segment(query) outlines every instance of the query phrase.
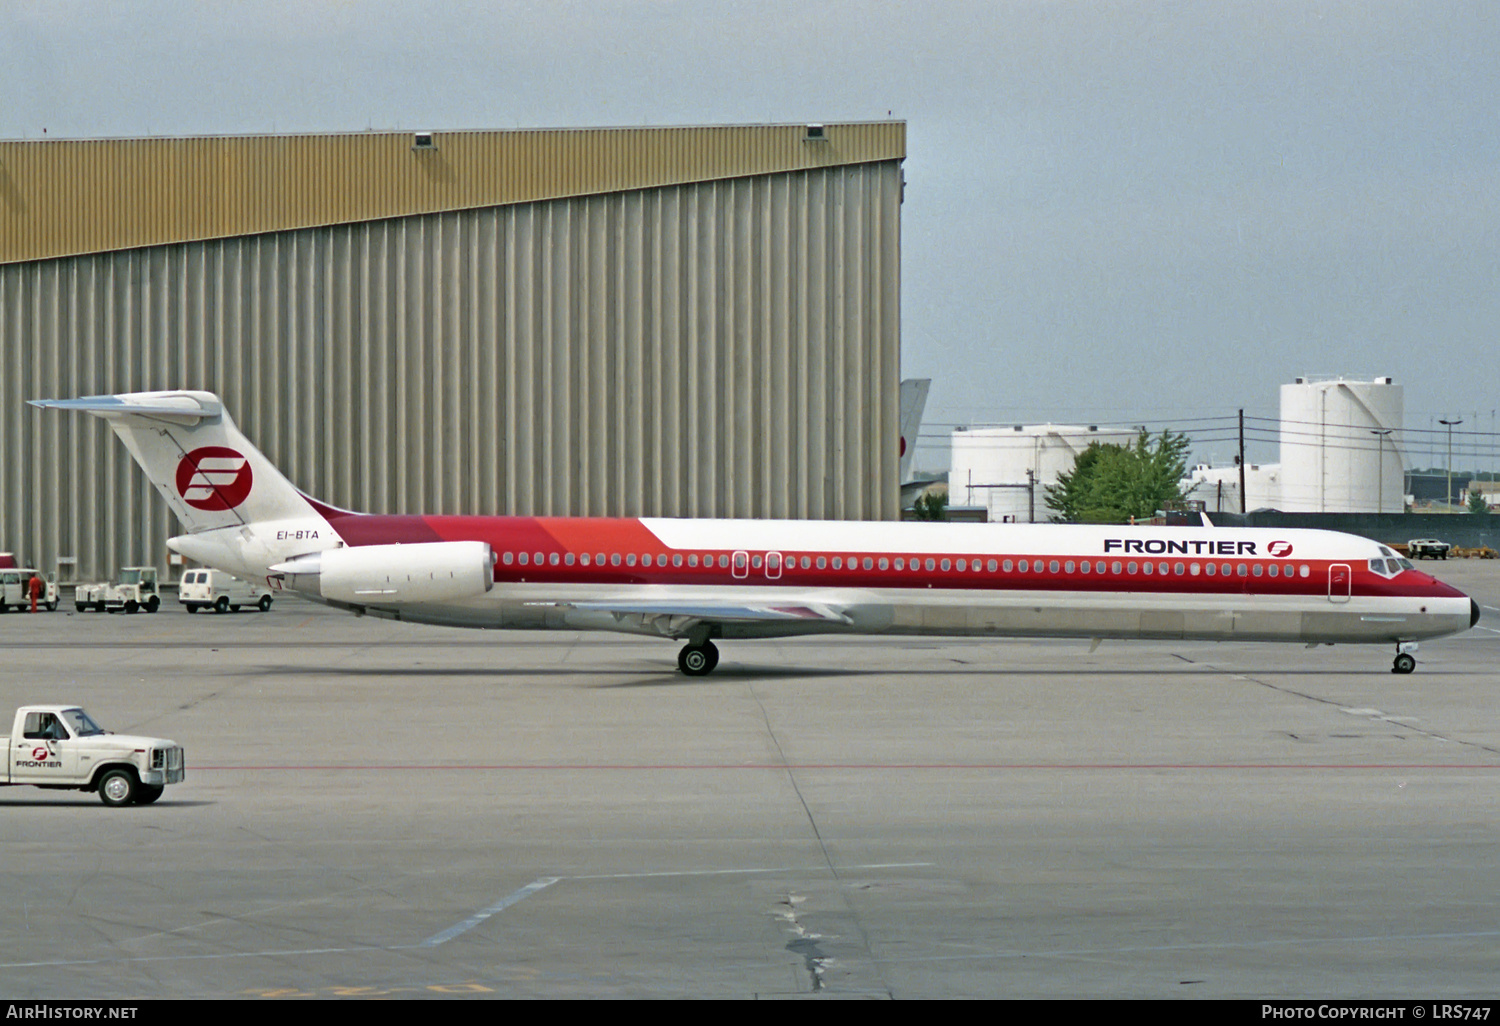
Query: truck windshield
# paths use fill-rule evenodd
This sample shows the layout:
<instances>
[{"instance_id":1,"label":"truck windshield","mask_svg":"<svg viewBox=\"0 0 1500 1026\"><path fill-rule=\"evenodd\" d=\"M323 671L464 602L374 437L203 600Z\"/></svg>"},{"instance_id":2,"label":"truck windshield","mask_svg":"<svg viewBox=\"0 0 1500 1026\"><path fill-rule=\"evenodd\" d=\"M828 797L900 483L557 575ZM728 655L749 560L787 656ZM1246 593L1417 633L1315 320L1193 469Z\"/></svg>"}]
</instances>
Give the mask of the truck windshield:
<instances>
[{"instance_id":1,"label":"truck windshield","mask_svg":"<svg viewBox=\"0 0 1500 1026\"><path fill-rule=\"evenodd\" d=\"M141 583L141 572L137 569L127 569L122 572L122 583L128 585Z\"/></svg>"},{"instance_id":2,"label":"truck windshield","mask_svg":"<svg viewBox=\"0 0 1500 1026\"><path fill-rule=\"evenodd\" d=\"M66 720L75 736L88 736L104 734L104 730L95 723L81 708L62 710L62 716Z\"/></svg>"}]
</instances>

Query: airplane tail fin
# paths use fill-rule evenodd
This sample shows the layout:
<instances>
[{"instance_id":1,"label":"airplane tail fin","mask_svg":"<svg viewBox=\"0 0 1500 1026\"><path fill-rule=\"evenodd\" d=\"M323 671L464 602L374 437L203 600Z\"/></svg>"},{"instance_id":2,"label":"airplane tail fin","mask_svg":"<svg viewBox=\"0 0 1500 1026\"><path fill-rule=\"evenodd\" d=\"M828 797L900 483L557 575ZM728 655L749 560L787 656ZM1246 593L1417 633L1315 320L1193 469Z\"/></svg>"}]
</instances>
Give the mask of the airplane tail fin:
<instances>
[{"instance_id":1,"label":"airplane tail fin","mask_svg":"<svg viewBox=\"0 0 1500 1026\"><path fill-rule=\"evenodd\" d=\"M30 404L42 408L85 411L106 421L126 446L190 534L264 521L306 516L314 512L309 502L240 431L216 395L202 391L166 391L97 396L63 400L30 400Z\"/></svg>"},{"instance_id":2,"label":"airplane tail fin","mask_svg":"<svg viewBox=\"0 0 1500 1026\"><path fill-rule=\"evenodd\" d=\"M899 481L902 485L911 480L911 467L931 379L905 379L900 384L900 421L901 443L899 463Z\"/></svg>"}]
</instances>

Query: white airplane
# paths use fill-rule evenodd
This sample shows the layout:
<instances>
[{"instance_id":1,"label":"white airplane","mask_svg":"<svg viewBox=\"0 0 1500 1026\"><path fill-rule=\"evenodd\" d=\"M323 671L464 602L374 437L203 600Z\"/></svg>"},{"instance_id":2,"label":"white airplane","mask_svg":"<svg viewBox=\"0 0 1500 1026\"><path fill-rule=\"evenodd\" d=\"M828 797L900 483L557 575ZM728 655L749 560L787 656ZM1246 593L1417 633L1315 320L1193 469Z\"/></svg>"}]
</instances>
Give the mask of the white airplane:
<instances>
[{"instance_id":1,"label":"white airplane","mask_svg":"<svg viewBox=\"0 0 1500 1026\"><path fill-rule=\"evenodd\" d=\"M1411 673L1417 641L1465 631L1480 617L1478 604L1376 542L1342 533L1308 530L1041 525L471 516L368 515L332 508L301 493L239 432L218 397L206 391L168 391L31 402L39 407L90 412L111 424L188 532L167 542L172 549L200 563L355 612L414 622L487 628L609 630L685 640L677 662L686 675L708 674L719 661L714 640L821 634L878 634L1214 640L1393 644L1397 650L1392 672Z\"/></svg>"}]
</instances>

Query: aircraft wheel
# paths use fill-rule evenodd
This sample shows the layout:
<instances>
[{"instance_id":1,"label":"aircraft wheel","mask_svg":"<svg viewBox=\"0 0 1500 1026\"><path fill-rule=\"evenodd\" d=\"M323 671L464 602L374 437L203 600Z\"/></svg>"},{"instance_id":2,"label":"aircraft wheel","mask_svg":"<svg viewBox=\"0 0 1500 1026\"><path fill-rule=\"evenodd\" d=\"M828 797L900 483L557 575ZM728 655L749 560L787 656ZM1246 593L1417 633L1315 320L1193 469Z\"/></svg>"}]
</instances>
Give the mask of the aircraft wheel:
<instances>
[{"instance_id":1,"label":"aircraft wheel","mask_svg":"<svg viewBox=\"0 0 1500 1026\"><path fill-rule=\"evenodd\" d=\"M711 641L701 646L687 645L679 653L679 668L686 676L703 676L713 671L718 662L718 651Z\"/></svg>"},{"instance_id":2,"label":"aircraft wheel","mask_svg":"<svg viewBox=\"0 0 1500 1026\"><path fill-rule=\"evenodd\" d=\"M1400 653L1395 658L1393 663L1392 672L1398 674L1408 674L1413 672L1416 666L1416 661L1414 657L1407 653Z\"/></svg>"}]
</instances>

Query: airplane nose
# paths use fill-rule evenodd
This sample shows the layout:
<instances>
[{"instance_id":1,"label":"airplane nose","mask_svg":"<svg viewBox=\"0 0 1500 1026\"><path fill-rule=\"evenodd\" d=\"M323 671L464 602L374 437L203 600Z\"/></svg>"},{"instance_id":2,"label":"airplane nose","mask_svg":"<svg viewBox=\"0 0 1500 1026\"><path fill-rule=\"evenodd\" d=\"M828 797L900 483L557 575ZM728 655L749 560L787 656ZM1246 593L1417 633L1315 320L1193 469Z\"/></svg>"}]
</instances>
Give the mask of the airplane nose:
<instances>
[{"instance_id":1,"label":"airplane nose","mask_svg":"<svg viewBox=\"0 0 1500 1026\"><path fill-rule=\"evenodd\" d=\"M1477 624L1481 616L1480 607L1476 600L1471 598L1471 617L1470 624L1471 628Z\"/></svg>"}]
</instances>

